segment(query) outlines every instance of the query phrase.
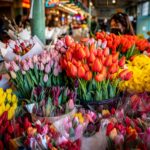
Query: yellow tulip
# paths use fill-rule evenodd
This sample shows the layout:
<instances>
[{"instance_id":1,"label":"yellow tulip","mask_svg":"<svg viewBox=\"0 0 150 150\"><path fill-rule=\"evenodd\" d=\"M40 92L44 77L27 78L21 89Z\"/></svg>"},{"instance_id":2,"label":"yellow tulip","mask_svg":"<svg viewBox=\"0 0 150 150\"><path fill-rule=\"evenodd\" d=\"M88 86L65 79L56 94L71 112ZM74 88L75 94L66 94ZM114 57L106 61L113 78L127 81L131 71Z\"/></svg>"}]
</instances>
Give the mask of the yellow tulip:
<instances>
[{"instance_id":1,"label":"yellow tulip","mask_svg":"<svg viewBox=\"0 0 150 150\"><path fill-rule=\"evenodd\" d=\"M10 104L8 102L5 107L5 111L8 111L10 108Z\"/></svg>"},{"instance_id":2,"label":"yellow tulip","mask_svg":"<svg viewBox=\"0 0 150 150\"><path fill-rule=\"evenodd\" d=\"M12 89L7 89L6 92L7 94L11 94L12 93Z\"/></svg>"},{"instance_id":3,"label":"yellow tulip","mask_svg":"<svg viewBox=\"0 0 150 150\"><path fill-rule=\"evenodd\" d=\"M12 103L16 103L17 102L17 98L16 95L13 94L12 97Z\"/></svg>"},{"instance_id":4,"label":"yellow tulip","mask_svg":"<svg viewBox=\"0 0 150 150\"><path fill-rule=\"evenodd\" d=\"M12 95L11 94L7 94L7 99L10 104L12 97Z\"/></svg>"}]
</instances>

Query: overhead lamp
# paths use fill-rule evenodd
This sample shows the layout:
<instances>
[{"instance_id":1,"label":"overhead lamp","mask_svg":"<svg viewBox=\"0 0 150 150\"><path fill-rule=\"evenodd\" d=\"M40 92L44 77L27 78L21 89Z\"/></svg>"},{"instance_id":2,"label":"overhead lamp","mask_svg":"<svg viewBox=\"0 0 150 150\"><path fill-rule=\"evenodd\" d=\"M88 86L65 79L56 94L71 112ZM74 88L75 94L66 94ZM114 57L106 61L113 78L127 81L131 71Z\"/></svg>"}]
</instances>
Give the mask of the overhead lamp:
<instances>
[{"instance_id":1,"label":"overhead lamp","mask_svg":"<svg viewBox=\"0 0 150 150\"><path fill-rule=\"evenodd\" d=\"M116 2L116 0L112 0L112 3L115 4Z\"/></svg>"}]
</instances>

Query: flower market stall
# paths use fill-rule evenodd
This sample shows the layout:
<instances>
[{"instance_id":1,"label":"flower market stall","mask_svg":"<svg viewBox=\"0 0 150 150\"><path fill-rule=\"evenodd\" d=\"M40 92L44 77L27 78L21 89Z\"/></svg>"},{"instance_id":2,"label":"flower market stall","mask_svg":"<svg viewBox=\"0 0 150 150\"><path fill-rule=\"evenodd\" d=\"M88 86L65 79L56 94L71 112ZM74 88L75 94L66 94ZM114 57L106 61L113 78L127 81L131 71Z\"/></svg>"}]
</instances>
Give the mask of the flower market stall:
<instances>
[{"instance_id":1,"label":"flower market stall","mask_svg":"<svg viewBox=\"0 0 150 150\"><path fill-rule=\"evenodd\" d=\"M15 40L10 40L1 50L4 61L4 71L1 73L9 75L9 88L1 84L0 93L0 150L11 149L15 150L22 149L42 150L46 149L51 150L89 150L94 147L95 150L104 149L113 150L111 149L125 150L131 149L144 150L150 150L150 86L149 73L150 59L150 45L147 40L134 36L108 34L104 32L98 32L94 38L82 38L77 41L68 35L56 40L48 47L44 47L37 38L32 37L28 40L24 40L19 37Z\"/></svg>"}]
</instances>

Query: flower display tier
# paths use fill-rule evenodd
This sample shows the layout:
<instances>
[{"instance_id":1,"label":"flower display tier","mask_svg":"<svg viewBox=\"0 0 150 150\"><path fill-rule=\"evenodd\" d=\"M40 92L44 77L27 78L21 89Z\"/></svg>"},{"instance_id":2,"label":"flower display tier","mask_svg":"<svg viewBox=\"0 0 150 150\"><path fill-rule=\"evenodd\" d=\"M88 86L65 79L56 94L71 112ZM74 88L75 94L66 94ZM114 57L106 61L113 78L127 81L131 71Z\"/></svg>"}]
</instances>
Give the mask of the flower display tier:
<instances>
[{"instance_id":1,"label":"flower display tier","mask_svg":"<svg viewBox=\"0 0 150 150\"><path fill-rule=\"evenodd\" d=\"M150 142L150 82L149 78L150 62L150 45L146 39L141 39L136 36L108 34L104 32L98 32L94 38L82 38L77 41L67 35L59 39L54 40L51 45L44 48L39 41L32 38L27 41L19 39L7 42L7 52L4 58L6 73L10 77L9 84L11 88L5 90L0 87L0 150L16 150L20 149L43 150L91 150L94 146L94 150L110 150L114 149L121 150L135 149L142 150L150 150ZM8 60L9 54L15 54Z\"/></svg>"}]
</instances>

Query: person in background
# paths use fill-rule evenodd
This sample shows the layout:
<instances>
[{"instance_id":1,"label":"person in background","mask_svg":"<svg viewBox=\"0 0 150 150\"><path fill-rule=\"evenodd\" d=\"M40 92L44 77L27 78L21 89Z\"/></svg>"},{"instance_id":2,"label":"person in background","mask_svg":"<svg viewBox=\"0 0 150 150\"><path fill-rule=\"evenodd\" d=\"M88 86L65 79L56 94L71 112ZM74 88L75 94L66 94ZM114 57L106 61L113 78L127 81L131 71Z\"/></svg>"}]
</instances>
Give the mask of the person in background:
<instances>
[{"instance_id":1,"label":"person in background","mask_svg":"<svg viewBox=\"0 0 150 150\"><path fill-rule=\"evenodd\" d=\"M92 32L89 34L95 34L99 29L99 25L97 17L93 17L92 19L90 32Z\"/></svg>"},{"instance_id":2,"label":"person in background","mask_svg":"<svg viewBox=\"0 0 150 150\"><path fill-rule=\"evenodd\" d=\"M115 14L111 17L110 22L110 32L118 35L119 34L123 34L134 35L134 31L131 23L127 14L120 12L119 12Z\"/></svg>"}]
</instances>

